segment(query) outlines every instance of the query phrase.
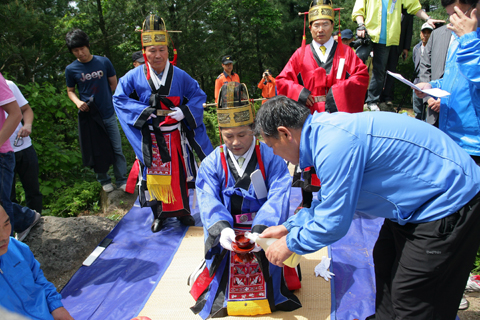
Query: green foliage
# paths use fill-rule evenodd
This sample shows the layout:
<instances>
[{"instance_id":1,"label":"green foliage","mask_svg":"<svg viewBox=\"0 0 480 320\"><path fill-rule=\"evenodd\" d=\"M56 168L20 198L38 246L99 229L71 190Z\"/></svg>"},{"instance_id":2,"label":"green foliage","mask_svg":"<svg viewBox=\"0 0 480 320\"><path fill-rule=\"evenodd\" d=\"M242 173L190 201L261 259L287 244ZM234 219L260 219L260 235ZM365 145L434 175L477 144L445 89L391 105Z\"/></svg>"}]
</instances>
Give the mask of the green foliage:
<instances>
[{"instance_id":1,"label":"green foliage","mask_svg":"<svg viewBox=\"0 0 480 320\"><path fill-rule=\"evenodd\" d=\"M98 198L101 188L100 184L97 182L89 182L85 181L80 183L75 183L73 187L67 187L57 191L53 197L55 199L51 204L46 206L47 211L49 215L65 217L73 217L85 212L85 211L96 212L100 210L98 203Z\"/></svg>"},{"instance_id":2,"label":"green foliage","mask_svg":"<svg viewBox=\"0 0 480 320\"><path fill-rule=\"evenodd\" d=\"M204 122L207 130L207 134L214 148L220 145L220 141L217 116L215 107L210 107L204 110Z\"/></svg>"},{"instance_id":3,"label":"green foliage","mask_svg":"<svg viewBox=\"0 0 480 320\"><path fill-rule=\"evenodd\" d=\"M65 91L61 92L48 82L42 84L36 83L30 83L24 86L20 86L23 94L28 100L35 114L35 118L32 133L32 142L37 153L39 161L39 176L41 192L45 196L46 204L48 205L49 196L53 194L56 190L74 182L78 179L93 178L92 173L83 168L78 139L77 111L74 105L68 98Z\"/></svg>"},{"instance_id":4,"label":"green foliage","mask_svg":"<svg viewBox=\"0 0 480 320\"><path fill-rule=\"evenodd\" d=\"M480 274L480 247L479 250L477 252L476 259L474 265L474 267L471 272L474 274Z\"/></svg>"}]
</instances>

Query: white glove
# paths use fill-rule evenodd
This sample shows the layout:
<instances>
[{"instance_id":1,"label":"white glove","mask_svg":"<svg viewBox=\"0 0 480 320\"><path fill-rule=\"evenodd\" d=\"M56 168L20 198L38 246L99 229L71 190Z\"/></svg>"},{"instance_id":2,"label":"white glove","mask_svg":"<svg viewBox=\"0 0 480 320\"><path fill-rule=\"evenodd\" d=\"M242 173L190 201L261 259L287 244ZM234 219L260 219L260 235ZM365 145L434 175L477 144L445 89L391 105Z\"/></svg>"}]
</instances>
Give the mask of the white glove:
<instances>
[{"instance_id":1,"label":"white glove","mask_svg":"<svg viewBox=\"0 0 480 320\"><path fill-rule=\"evenodd\" d=\"M233 250L231 245L234 240L235 242L235 235L236 237L234 230L231 228L226 228L221 231L220 240L220 245L224 248L230 251L234 251Z\"/></svg>"},{"instance_id":2,"label":"white glove","mask_svg":"<svg viewBox=\"0 0 480 320\"><path fill-rule=\"evenodd\" d=\"M331 258L328 258L324 256L322 256L321 262L316 266L314 270L317 277L320 276L324 278L327 282L332 276L336 276L333 273L328 271L328 269L330 265Z\"/></svg>"},{"instance_id":3,"label":"white glove","mask_svg":"<svg viewBox=\"0 0 480 320\"><path fill-rule=\"evenodd\" d=\"M153 113L151 113L147 119L147 121L153 118L154 118L158 117Z\"/></svg>"},{"instance_id":4,"label":"white glove","mask_svg":"<svg viewBox=\"0 0 480 320\"><path fill-rule=\"evenodd\" d=\"M185 117L183 112L180 108L176 107L172 109L175 111L171 113L170 112L169 116L174 119L178 121L180 121L184 119Z\"/></svg>"},{"instance_id":5,"label":"white glove","mask_svg":"<svg viewBox=\"0 0 480 320\"><path fill-rule=\"evenodd\" d=\"M250 243L255 243L255 247L253 248L251 252L258 252L262 250L262 248L252 240L252 238L248 237L246 237L250 239ZM258 238L259 234L260 233L251 233L251 235L254 239Z\"/></svg>"}]
</instances>

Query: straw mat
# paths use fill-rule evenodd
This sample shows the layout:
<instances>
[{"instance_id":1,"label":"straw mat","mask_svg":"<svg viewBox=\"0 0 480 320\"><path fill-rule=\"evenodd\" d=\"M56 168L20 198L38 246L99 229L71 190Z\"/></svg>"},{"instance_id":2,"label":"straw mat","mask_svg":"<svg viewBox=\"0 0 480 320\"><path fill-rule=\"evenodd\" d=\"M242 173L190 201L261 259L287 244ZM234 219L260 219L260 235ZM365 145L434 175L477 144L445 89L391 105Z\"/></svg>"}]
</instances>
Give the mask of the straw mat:
<instances>
[{"instance_id":1,"label":"straw mat","mask_svg":"<svg viewBox=\"0 0 480 320\"><path fill-rule=\"evenodd\" d=\"M202 319L188 308L194 305L195 301L189 293L189 287L187 283L187 278L200 263L204 255L203 227L190 227L183 240L169 267L139 314L139 316L146 316L154 320L187 320L192 319L197 320ZM314 268L321 260L321 256L328 256L328 251L326 247L318 252L304 256L301 261L302 275L302 288L295 292L302 304L302 308L289 312L275 312L267 316L249 317L226 317L225 320L244 319L275 319L298 320L309 319L330 320L331 304L331 292L330 283L321 278L314 275Z\"/></svg>"}]
</instances>

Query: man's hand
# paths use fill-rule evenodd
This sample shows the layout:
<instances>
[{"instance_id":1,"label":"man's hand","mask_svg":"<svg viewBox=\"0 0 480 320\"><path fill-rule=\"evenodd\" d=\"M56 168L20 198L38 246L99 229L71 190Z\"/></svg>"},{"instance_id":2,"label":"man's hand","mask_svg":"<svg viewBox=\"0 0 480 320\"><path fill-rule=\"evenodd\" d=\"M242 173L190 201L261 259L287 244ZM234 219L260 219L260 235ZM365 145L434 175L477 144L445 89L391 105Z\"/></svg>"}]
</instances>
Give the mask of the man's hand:
<instances>
[{"instance_id":1,"label":"man's hand","mask_svg":"<svg viewBox=\"0 0 480 320\"><path fill-rule=\"evenodd\" d=\"M288 231L285 226L281 225L277 226L270 227L264 230L260 235L261 238L272 238L279 239L287 235L288 233Z\"/></svg>"},{"instance_id":2,"label":"man's hand","mask_svg":"<svg viewBox=\"0 0 480 320\"><path fill-rule=\"evenodd\" d=\"M365 38L365 34L366 32L365 28L361 29L362 28L357 28L357 37L360 38Z\"/></svg>"},{"instance_id":3,"label":"man's hand","mask_svg":"<svg viewBox=\"0 0 480 320\"><path fill-rule=\"evenodd\" d=\"M74 319L64 307L60 307L56 309L51 313L54 319L55 320L74 320Z\"/></svg>"},{"instance_id":4,"label":"man's hand","mask_svg":"<svg viewBox=\"0 0 480 320\"><path fill-rule=\"evenodd\" d=\"M402 56L401 54L403 61L406 61L407 57L408 59L408 54L409 50L407 49L403 49Z\"/></svg>"},{"instance_id":5,"label":"man's hand","mask_svg":"<svg viewBox=\"0 0 480 320\"><path fill-rule=\"evenodd\" d=\"M432 110L438 113L440 110L440 104L441 100L439 97L436 101L434 98L429 98L427 101L428 107Z\"/></svg>"},{"instance_id":6,"label":"man's hand","mask_svg":"<svg viewBox=\"0 0 480 320\"><path fill-rule=\"evenodd\" d=\"M435 24L437 23L441 23L443 24L446 22L443 20L433 19L431 18L426 21L434 30L436 28Z\"/></svg>"},{"instance_id":7,"label":"man's hand","mask_svg":"<svg viewBox=\"0 0 480 320\"><path fill-rule=\"evenodd\" d=\"M306 105L307 107L311 107L313 106L315 102L314 97L310 94L308 98L307 97Z\"/></svg>"},{"instance_id":8,"label":"man's hand","mask_svg":"<svg viewBox=\"0 0 480 320\"><path fill-rule=\"evenodd\" d=\"M26 137L30 135L32 130L32 125L30 124L25 124L19 131L17 136L24 137Z\"/></svg>"},{"instance_id":9,"label":"man's hand","mask_svg":"<svg viewBox=\"0 0 480 320\"><path fill-rule=\"evenodd\" d=\"M77 103L76 104L77 108L80 110L84 112L88 112L89 110L89 108L86 102L82 101L81 101Z\"/></svg>"},{"instance_id":10,"label":"man's hand","mask_svg":"<svg viewBox=\"0 0 480 320\"><path fill-rule=\"evenodd\" d=\"M428 83L420 83L416 84L416 86L423 90L426 89L430 89L433 87ZM413 88L411 88L415 90L415 93L419 98L423 98L428 95L427 94L417 90Z\"/></svg>"},{"instance_id":11,"label":"man's hand","mask_svg":"<svg viewBox=\"0 0 480 320\"><path fill-rule=\"evenodd\" d=\"M477 10L476 8L472 10L469 17L462 12L456 5L454 9L456 13L450 16L450 24L446 25L448 29L453 31L459 37L471 32L476 31L477 27L477 19L476 14Z\"/></svg>"},{"instance_id":12,"label":"man's hand","mask_svg":"<svg viewBox=\"0 0 480 320\"><path fill-rule=\"evenodd\" d=\"M266 256L269 261L273 264L277 266L282 267L283 266L283 262L290 257L293 253L293 252L288 249L286 242L286 236L282 236L279 240L276 241L271 245L270 246L266 252Z\"/></svg>"}]
</instances>

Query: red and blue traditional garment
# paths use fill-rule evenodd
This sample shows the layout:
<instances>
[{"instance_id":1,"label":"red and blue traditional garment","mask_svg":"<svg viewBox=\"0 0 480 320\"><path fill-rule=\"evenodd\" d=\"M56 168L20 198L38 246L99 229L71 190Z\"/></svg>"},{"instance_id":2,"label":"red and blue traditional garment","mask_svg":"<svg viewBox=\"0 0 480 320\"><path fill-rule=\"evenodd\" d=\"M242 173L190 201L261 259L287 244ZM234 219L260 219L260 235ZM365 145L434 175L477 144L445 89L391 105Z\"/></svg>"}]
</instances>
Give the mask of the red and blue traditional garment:
<instances>
[{"instance_id":1,"label":"red and blue traditional garment","mask_svg":"<svg viewBox=\"0 0 480 320\"><path fill-rule=\"evenodd\" d=\"M163 76L157 79L161 84L157 87L151 79L158 76L151 73L151 78L147 80L147 65L133 69L120 79L113 98L114 106L120 123L142 166L142 183L139 195L142 206L154 206L160 201L162 205L160 218L189 215L188 189L193 186L196 170L196 165L193 150L202 161L213 149L206 132L206 128L203 122L203 104L206 100L206 95L200 88L197 82L184 71L167 62ZM180 123L166 114L176 107L180 108L185 117ZM138 100L129 97L135 90ZM148 193L143 192L148 189Z\"/></svg>"},{"instance_id":2,"label":"red and blue traditional garment","mask_svg":"<svg viewBox=\"0 0 480 320\"><path fill-rule=\"evenodd\" d=\"M255 259L248 264L237 263L234 252L223 249L219 243L220 233L224 228L233 228L238 232L249 231L261 233L268 227L282 224L288 218L291 178L285 161L276 155L264 143L259 143L248 162L243 175L239 177L232 158L227 151L226 146L219 147L204 160L199 169L196 184L199 205L205 236L205 253L206 267L193 285L191 292L197 302L191 309L205 319L209 317L221 317L229 315L250 315L267 314L277 310L291 311L301 307L300 301L289 289L299 288L300 282L295 269L278 267L269 263L263 250L254 253ZM267 198L258 199L250 178L251 173L260 168L264 172Z\"/></svg>"}]
</instances>

